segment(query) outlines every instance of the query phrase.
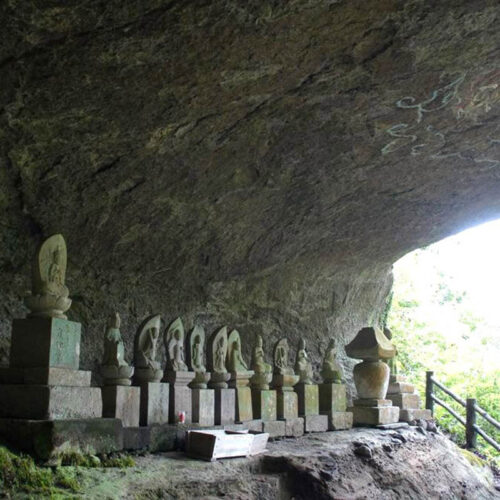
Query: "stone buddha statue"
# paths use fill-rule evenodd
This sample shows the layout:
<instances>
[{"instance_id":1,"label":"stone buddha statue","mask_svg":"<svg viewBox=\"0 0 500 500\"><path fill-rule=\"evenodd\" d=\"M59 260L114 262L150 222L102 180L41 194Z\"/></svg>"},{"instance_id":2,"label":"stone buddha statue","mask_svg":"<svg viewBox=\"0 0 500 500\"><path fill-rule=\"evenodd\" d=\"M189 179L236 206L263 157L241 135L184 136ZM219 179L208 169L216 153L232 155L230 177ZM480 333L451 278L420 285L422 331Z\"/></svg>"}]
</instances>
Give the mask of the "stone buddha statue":
<instances>
[{"instance_id":1,"label":"stone buddha statue","mask_svg":"<svg viewBox=\"0 0 500 500\"><path fill-rule=\"evenodd\" d=\"M261 390L269 390L269 384L272 379L272 366L265 362L262 337L258 335L253 351L251 367L254 372L251 383L254 388Z\"/></svg>"},{"instance_id":2,"label":"stone buddha statue","mask_svg":"<svg viewBox=\"0 0 500 500\"><path fill-rule=\"evenodd\" d=\"M204 360L205 331L200 325L196 325L191 332L189 340L189 352L190 366L191 370L195 372L195 377L190 384L190 387L194 389L207 389L207 383L210 378L210 373L207 373Z\"/></svg>"},{"instance_id":3,"label":"stone buddha statue","mask_svg":"<svg viewBox=\"0 0 500 500\"><path fill-rule=\"evenodd\" d=\"M286 338L281 338L277 343L275 347L274 354L274 373L281 375L295 375L294 370L289 365L289 349L288 342Z\"/></svg>"},{"instance_id":4,"label":"stone buddha statue","mask_svg":"<svg viewBox=\"0 0 500 500\"><path fill-rule=\"evenodd\" d=\"M240 344L236 339L229 345L229 358L227 366L230 372L239 372L248 371L248 367L242 357Z\"/></svg>"},{"instance_id":5,"label":"stone buddha statue","mask_svg":"<svg viewBox=\"0 0 500 500\"><path fill-rule=\"evenodd\" d=\"M32 293L25 298L25 304L31 311L30 316L41 317L55 317L66 319L65 313L71 305L71 299L69 299L69 291L65 284L65 277L67 262L67 253L65 240L62 235L56 234L45 240L39 247L36 253L32 268Z\"/></svg>"},{"instance_id":6,"label":"stone buddha statue","mask_svg":"<svg viewBox=\"0 0 500 500\"><path fill-rule=\"evenodd\" d=\"M165 341L167 349L168 358L167 367L169 371L189 371L184 359L184 328L181 319L177 318L170 326L167 331Z\"/></svg>"},{"instance_id":7,"label":"stone buddha statue","mask_svg":"<svg viewBox=\"0 0 500 500\"><path fill-rule=\"evenodd\" d=\"M104 338L104 354L102 364L100 368L100 372L104 379L104 385L131 385L130 379L134 372L134 367L130 367L126 362L124 358L124 346L120 331L121 320L119 315L116 311L108 320L106 331Z\"/></svg>"},{"instance_id":8,"label":"stone buddha statue","mask_svg":"<svg viewBox=\"0 0 500 500\"><path fill-rule=\"evenodd\" d=\"M309 360L305 347L305 340L301 339L299 343L295 366L295 371L299 378L299 383L307 384L308 385L313 384L313 371L312 366Z\"/></svg>"},{"instance_id":9,"label":"stone buddha statue","mask_svg":"<svg viewBox=\"0 0 500 500\"><path fill-rule=\"evenodd\" d=\"M153 382L160 381L163 375L163 371L161 368L160 362L156 360L157 356L157 351L160 334L161 317L158 315L147 318L139 328L136 335L134 356L135 364L135 378L140 382Z\"/></svg>"},{"instance_id":10,"label":"stone buddha statue","mask_svg":"<svg viewBox=\"0 0 500 500\"><path fill-rule=\"evenodd\" d=\"M341 366L337 360L337 351L335 345L335 340L332 338L329 343L325 355L322 366L321 375L325 383L341 383L343 378L343 370Z\"/></svg>"}]
</instances>

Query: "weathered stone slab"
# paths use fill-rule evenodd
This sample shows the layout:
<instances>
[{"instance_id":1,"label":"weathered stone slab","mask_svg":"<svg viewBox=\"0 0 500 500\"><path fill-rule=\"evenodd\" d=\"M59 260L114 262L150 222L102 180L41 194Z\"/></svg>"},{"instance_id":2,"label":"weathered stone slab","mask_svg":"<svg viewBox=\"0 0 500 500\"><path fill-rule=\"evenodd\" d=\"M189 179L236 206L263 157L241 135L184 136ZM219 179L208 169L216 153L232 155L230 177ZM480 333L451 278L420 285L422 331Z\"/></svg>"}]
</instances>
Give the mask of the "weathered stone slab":
<instances>
[{"instance_id":1,"label":"weathered stone slab","mask_svg":"<svg viewBox=\"0 0 500 500\"><path fill-rule=\"evenodd\" d=\"M304 435L304 417L298 417L296 418L290 418L284 420L285 424L285 435L289 437L299 437Z\"/></svg>"},{"instance_id":2,"label":"weathered stone slab","mask_svg":"<svg viewBox=\"0 0 500 500\"><path fill-rule=\"evenodd\" d=\"M151 427L144 427L127 427L123 428L123 450L144 450L149 448L150 442L150 437Z\"/></svg>"},{"instance_id":3,"label":"weathered stone slab","mask_svg":"<svg viewBox=\"0 0 500 500\"><path fill-rule=\"evenodd\" d=\"M401 408L402 409L418 409L420 406L420 396L417 394L407 394L403 393L403 394L388 395L388 399L391 400L393 405Z\"/></svg>"},{"instance_id":4,"label":"weathered stone slab","mask_svg":"<svg viewBox=\"0 0 500 500\"><path fill-rule=\"evenodd\" d=\"M413 385L405 382L392 382L394 383L390 383L388 389L387 393L387 397L390 395L394 394L407 393L414 393L415 389Z\"/></svg>"},{"instance_id":5,"label":"weathered stone slab","mask_svg":"<svg viewBox=\"0 0 500 500\"><path fill-rule=\"evenodd\" d=\"M0 385L0 418L6 418L11 417L38 420L54 420L67 419L98 418L102 416L101 388L88 387L49 386L41 385L18 385Z\"/></svg>"},{"instance_id":6,"label":"weathered stone slab","mask_svg":"<svg viewBox=\"0 0 500 500\"><path fill-rule=\"evenodd\" d=\"M17 368L58 367L77 370L79 365L81 327L80 323L70 321L58 318L29 318L27 319L14 319L13 325L10 354L10 367Z\"/></svg>"},{"instance_id":7,"label":"weathered stone slab","mask_svg":"<svg viewBox=\"0 0 500 500\"><path fill-rule=\"evenodd\" d=\"M351 429L353 425L353 416L352 412L327 412L328 420L328 430L344 430Z\"/></svg>"},{"instance_id":8,"label":"weathered stone slab","mask_svg":"<svg viewBox=\"0 0 500 500\"><path fill-rule=\"evenodd\" d=\"M425 409L400 409L400 416L399 420L405 422L410 422L417 419L432 420L432 411Z\"/></svg>"},{"instance_id":9,"label":"weathered stone slab","mask_svg":"<svg viewBox=\"0 0 500 500\"><path fill-rule=\"evenodd\" d=\"M91 382L91 371L76 370L72 369L53 367L41 367L37 368L30 368L24 369L24 384L43 385L47 385L54 386L58 385L63 386L76 386L89 387Z\"/></svg>"},{"instance_id":10,"label":"weathered stone slab","mask_svg":"<svg viewBox=\"0 0 500 500\"><path fill-rule=\"evenodd\" d=\"M244 423L244 427L250 431L257 432L262 432L263 423L262 420L258 419L253 419L255 420L248 421Z\"/></svg>"},{"instance_id":11,"label":"weathered stone slab","mask_svg":"<svg viewBox=\"0 0 500 500\"><path fill-rule=\"evenodd\" d=\"M353 406L347 410L353 413L353 421L354 425L381 425L399 422L399 408L395 406L372 407L362 406Z\"/></svg>"},{"instance_id":12,"label":"weathered stone slab","mask_svg":"<svg viewBox=\"0 0 500 500\"><path fill-rule=\"evenodd\" d=\"M179 416L180 412L185 412L185 418L184 423L188 424L192 422L192 402L191 389L185 385L170 384L169 395L169 424L175 424L179 422Z\"/></svg>"},{"instance_id":13,"label":"weathered stone slab","mask_svg":"<svg viewBox=\"0 0 500 500\"><path fill-rule=\"evenodd\" d=\"M363 398L358 398L353 401L354 406L374 407L378 407L391 406L392 404L391 400L387 399L383 399Z\"/></svg>"},{"instance_id":14,"label":"weathered stone slab","mask_svg":"<svg viewBox=\"0 0 500 500\"><path fill-rule=\"evenodd\" d=\"M280 421L277 420L273 421L263 421L262 426L262 431L269 433L269 437L271 438L284 437L286 434L286 425L285 421Z\"/></svg>"},{"instance_id":15,"label":"weathered stone slab","mask_svg":"<svg viewBox=\"0 0 500 500\"><path fill-rule=\"evenodd\" d=\"M298 412L300 416L313 415L319 415L319 392L318 385L314 384L306 384L298 383L294 389L298 396Z\"/></svg>"},{"instance_id":16,"label":"weathered stone slab","mask_svg":"<svg viewBox=\"0 0 500 500\"><path fill-rule=\"evenodd\" d=\"M248 421L253 419L252 405L252 401L251 388L247 386L248 387L236 387L235 390L236 399L235 402L235 418L237 422L243 422Z\"/></svg>"},{"instance_id":17,"label":"weathered stone slab","mask_svg":"<svg viewBox=\"0 0 500 500\"><path fill-rule=\"evenodd\" d=\"M215 388L215 424L218 425L234 424L235 420L236 398L235 389L229 388L225 389L219 388Z\"/></svg>"},{"instance_id":18,"label":"weathered stone slab","mask_svg":"<svg viewBox=\"0 0 500 500\"><path fill-rule=\"evenodd\" d=\"M203 426L213 426L215 421L215 395L213 389L191 389L192 397L192 419L193 423L197 423Z\"/></svg>"},{"instance_id":19,"label":"weathered stone slab","mask_svg":"<svg viewBox=\"0 0 500 500\"><path fill-rule=\"evenodd\" d=\"M168 423L169 417L169 383L153 382L147 382L140 385L140 425L145 426L155 424L161 424Z\"/></svg>"},{"instance_id":20,"label":"weathered stone slab","mask_svg":"<svg viewBox=\"0 0 500 500\"><path fill-rule=\"evenodd\" d=\"M319 385L319 409L320 413L333 412L345 412L347 404L346 401L346 388L344 384L334 383L324 383Z\"/></svg>"},{"instance_id":21,"label":"weathered stone slab","mask_svg":"<svg viewBox=\"0 0 500 500\"><path fill-rule=\"evenodd\" d=\"M118 418L122 420L123 427L138 427L140 419L140 388L133 386L106 386L102 388L103 411L102 415L106 418Z\"/></svg>"},{"instance_id":22,"label":"weathered stone slab","mask_svg":"<svg viewBox=\"0 0 500 500\"><path fill-rule=\"evenodd\" d=\"M313 432L324 432L328 430L328 419L327 415L304 415L304 429L306 433Z\"/></svg>"},{"instance_id":23,"label":"weathered stone slab","mask_svg":"<svg viewBox=\"0 0 500 500\"><path fill-rule=\"evenodd\" d=\"M109 453L123 449L123 429L120 419L111 419L96 418L90 419L54 420L44 421L20 419L0 419L0 437L20 450L31 453L43 460L50 460L63 452L74 451L86 454Z\"/></svg>"},{"instance_id":24,"label":"weathered stone slab","mask_svg":"<svg viewBox=\"0 0 500 500\"><path fill-rule=\"evenodd\" d=\"M298 416L298 394L294 391L284 391L278 388L277 393L277 419L296 419Z\"/></svg>"},{"instance_id":25,"label":"weathered stone slab","mask_svg":"<svg viewBox=\"0 0 500 500\"><path fill-rule=\"evenodd\" d=\"M389 382L392 383L399 383L397 382L403 383L407 381L407 377L403 375L399 375L399 374L397 375L390 375Z\"/></svg>"},{"instance_id":26,"label":"weathered stone slab","mask_svg":"<svg viewBox=\"0 0 500 500\"><path fill-rule=\"evenodd\" d=\"M252 390L253 417L257 419L261 419L265 421L276 421L277 417L277 396L275 390Z\"/></svg>"}]
</instances>

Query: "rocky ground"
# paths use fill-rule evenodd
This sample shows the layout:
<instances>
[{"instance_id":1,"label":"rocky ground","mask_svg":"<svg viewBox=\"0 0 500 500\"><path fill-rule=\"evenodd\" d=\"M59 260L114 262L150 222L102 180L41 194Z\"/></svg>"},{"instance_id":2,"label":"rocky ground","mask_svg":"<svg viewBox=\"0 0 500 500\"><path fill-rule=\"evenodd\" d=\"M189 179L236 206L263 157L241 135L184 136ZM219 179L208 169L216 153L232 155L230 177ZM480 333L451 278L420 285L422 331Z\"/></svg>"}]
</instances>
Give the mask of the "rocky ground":
<instances>
[{"instance_id":1,"label":"rocky ground","mask_svg":"<svg viewBox=\"0 0 500 500\"><path fill-rule=\"evenodd\" d=\"M500 493L494 489L491 473L475 456L458 448L445 437L413 428L385 431L366 429L309 435L296 439L287 439L269 443L267 453L250 459L228 459L211 463L189 459L181 453L172 453L138 456L134 467L123 469L79 469L78 479L83 488L79 498L128 498L205 499L216 498L245 499L440 499L489 499L500 498Z\"/></svg>"}]
</instances>

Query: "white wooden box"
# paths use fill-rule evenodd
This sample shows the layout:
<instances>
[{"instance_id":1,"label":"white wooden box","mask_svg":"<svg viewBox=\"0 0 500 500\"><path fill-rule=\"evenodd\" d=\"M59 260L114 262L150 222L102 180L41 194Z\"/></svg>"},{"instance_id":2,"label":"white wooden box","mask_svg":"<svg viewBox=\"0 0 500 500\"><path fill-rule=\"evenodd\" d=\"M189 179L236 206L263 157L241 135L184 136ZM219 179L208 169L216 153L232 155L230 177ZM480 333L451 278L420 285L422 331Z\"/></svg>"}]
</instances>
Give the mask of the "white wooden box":
<instances>
[{"instance_id":1,"label":"white wooden box","mask_svg":"<svg viewBox=\"0 0 500 500\"><path fill-rule=\"evenodd\" d=\"M240 457L246 457L255 455L265 451L269 435L268 433L261 433L253 434L245 431L205 430L194 430L188 432L186 452L190 457L211 461L221 458Z\"/></svg>"}]
</instances>

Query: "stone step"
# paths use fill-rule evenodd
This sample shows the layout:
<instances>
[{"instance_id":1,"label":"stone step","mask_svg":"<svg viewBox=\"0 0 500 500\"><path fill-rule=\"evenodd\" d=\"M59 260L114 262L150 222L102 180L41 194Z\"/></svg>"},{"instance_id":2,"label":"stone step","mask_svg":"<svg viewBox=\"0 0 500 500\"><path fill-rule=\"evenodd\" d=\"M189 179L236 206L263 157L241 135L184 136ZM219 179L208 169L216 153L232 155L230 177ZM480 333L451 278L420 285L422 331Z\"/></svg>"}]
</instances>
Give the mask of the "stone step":
<instances>
[{"instance_id":1,"label":"stone step","mask_svg":"<svg viewBox=\"0 0 500 500\"><path fill-rule=\"evenodd\" d=\"M400 409L400 421L406 422L410 422L417 419L432 420L432 411L425 409Z\"/></svg>"},{"instance_id":2,"label":"stone step","mask_svg":"<svg viewBox=\"0 0 500 500\"><path fill-rule=\"evenodd\" d=\"M416 409L420 408L421 404L420 397L418 394L408 394L402 393L404 394L398 394L390 395L386 396L391 400L393 405L398 407L402 409Z\"/></svg>"}]
</instances>

